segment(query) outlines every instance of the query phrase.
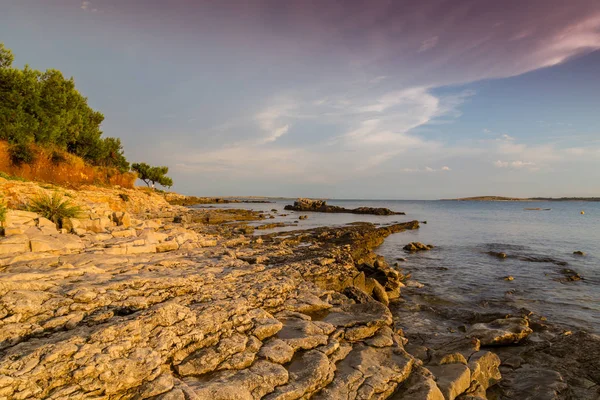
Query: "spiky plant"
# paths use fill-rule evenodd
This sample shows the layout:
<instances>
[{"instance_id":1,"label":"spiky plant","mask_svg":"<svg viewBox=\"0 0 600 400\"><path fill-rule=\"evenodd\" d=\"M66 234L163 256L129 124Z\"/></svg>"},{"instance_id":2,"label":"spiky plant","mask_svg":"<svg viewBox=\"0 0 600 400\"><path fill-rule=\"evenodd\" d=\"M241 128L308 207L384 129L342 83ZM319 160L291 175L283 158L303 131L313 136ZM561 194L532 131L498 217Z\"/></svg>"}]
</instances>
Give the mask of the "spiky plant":
<instances>
[{"instance_id":1,"label":"spiky plant","mask_svg":"<svg viewBox=\"0 0 600 400\"><path fill-rule=\"evenodd\" d=\"M41 193L35 198L31 200L28 209L37 214L52 221L60 228L62 225L62 221L66 218L78 218L81 214L82 210L79 206L72 204L69 200L65 199L63 195L56 191L55 190L51 196L45 193Z\"/></svg>"},{"instance_id":2,"label":"spiky plant","mask_svg":"<svg viewBox=\"0 0 600 400\"><path fill-rule=\"evenodd\" d=\"M6 218L7 210L6 206L4 202L4 199L0 197L0 223L1 223L5 222Z\"/></svg>"}]
</instances>

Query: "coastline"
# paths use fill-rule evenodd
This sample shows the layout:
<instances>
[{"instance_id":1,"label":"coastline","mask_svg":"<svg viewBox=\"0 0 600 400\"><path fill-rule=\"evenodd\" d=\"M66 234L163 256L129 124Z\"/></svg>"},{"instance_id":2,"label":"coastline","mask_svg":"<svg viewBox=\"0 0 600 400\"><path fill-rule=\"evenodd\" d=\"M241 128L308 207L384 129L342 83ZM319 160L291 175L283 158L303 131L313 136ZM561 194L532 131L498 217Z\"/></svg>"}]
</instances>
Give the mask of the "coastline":
<instances>
[{"instance_id":1,"label":"coastline","mask_svg":"<svg viewBox=\"0 0 600 400\"><path fill-rule=\"evenodd\" d=\"M556 198L548 197L517 198L499 196L476 196L472 197L449 199L440 199L440 201L481 201L504 202L541 202L539 201L556 202L574 201L585 202L600 202L600 197L560 197Z\"/></svg>"},{"instance_id":2,"label":"coastline","mask_svg":"<svg viewBox=\"0 0 600 400\"><path fill-rule=\"evenodd\" d=\"M93 189L71 192L75 200L88 205L90 224L77 235L55 232L38 217L17 214L26 232L6 237L13 242L29 239L29 251L0 255L0 308L3 312L0 358L0 396L15 398L85 398L98 395L108 398L218 399L347 398L438 399L458 397L462 399L501 398L508 393L525 395L534 390L527 383L544 384L544 398L591 398L598 394L600 342L596 336L580 332L568 333L526 310L492 310L477 314L428 299L422 286L375 252L386 236L419 227L417 221L380 226L367 223L335 228L327 227L251 236L247 233L248 222L269 219L269 215L245 210L193 209L169 205L159 194L131 189L128 203L117 199L124 190ZM1 184L4 191L20 201L41 189L32 183ZM509 337L506 343L489 345L490 338L501 337L500 331ZM512 324L498 329L488 324L505 320ZM32 242L43 243L49 245L32 252Z\"/></svg>"}]
</instances>

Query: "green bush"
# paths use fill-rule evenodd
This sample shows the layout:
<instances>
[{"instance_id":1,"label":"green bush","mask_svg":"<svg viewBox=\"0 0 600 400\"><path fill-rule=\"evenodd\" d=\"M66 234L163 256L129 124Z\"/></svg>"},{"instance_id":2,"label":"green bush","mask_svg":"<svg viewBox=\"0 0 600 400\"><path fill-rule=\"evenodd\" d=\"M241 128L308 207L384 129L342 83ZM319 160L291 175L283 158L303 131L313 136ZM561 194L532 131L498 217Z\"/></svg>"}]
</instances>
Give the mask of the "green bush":
<instances>
[{"instance_id":1,"label":"green bush","mask_svg":"<svg viewBox=\"0 0 600 400\"><path fill-rule=\"evenodd\" d=\"M0 200L0 223L2 223L6 221L7 209L3 199L1 197Z\"/></svg>"},{"instance_id":2,"label":"green bush","mask_svg":"<svg viewBox=\"0 0 600 400\"><path fill-rule=\"evenodd\" d=\"M28 144L22 143L17 143L9 146L9 156L12 164L16 166L20 166L24 164L30 164L34 162L36 157L35 153Z\"/></svg>"},{"instance_id":3,"label":"green bush","mask_svg":"<svg viewBox=\"0 0 600 400\"><path fill-rule=\"evenodd\" d=\"M53 151L50 157L50 160L54 165L58 165L66 162L66 157L62 153L57 151Z\"/></svg>"},{"instance_id":4,"label":"green bush","mask_svg":"<svg viewBox=\"0 0 600 400\"><path fill-rule=\"evenodd\" d=\"M5 236L5 232L4 223L6 221L7 209L2 198L0 198L0 236Z\"/></svg>"},{"instance_id":5,"label":"green bush","mask_svg":"<svg viewBox=\"0 0 600 400\"><path fill-rule=\"evenodd\" d=\"M5 173L0 171L0 178L3 178L7 180L17 181L26 182L27 180L21 177L9 175Z\"/></svg>"},{"instance_id":6,"label":"green bush","mask_svg":"<svg viewBox=\"0 0 600 400\"><path fill-rule=\"evenodd\" d=\"M102 136L100 126L104 119L103 115L89 107L86 98L76 90L74 78L65 78L60 71L52 69L42 72L26 66L21 70L12 66L14 58L11 51L0 42L0 139L13 143L34 143L40 146L54 148L74 154L82 158L92 165L117 168L122 172L129 171L129 164L124 156L120 139ZM15 164L26 163L32 161L23 150L16 153Z\"/></svg>"},{"instance_id":7,"label":"green bush","mask_svg":"<svg viewBox=\"0 0 600 400\"><path fill-rule=\"evenodd\" d=\"M82 211L80 207L72 204L69 200L65 199L59 192L55 191L51 196L41 192L36 198L32 199L28 207L28 210L36 213L43 217L53 221L60 229L62 226L62 221L66 218L77 218L81 215Z\"/></svg>"}]
</instances>

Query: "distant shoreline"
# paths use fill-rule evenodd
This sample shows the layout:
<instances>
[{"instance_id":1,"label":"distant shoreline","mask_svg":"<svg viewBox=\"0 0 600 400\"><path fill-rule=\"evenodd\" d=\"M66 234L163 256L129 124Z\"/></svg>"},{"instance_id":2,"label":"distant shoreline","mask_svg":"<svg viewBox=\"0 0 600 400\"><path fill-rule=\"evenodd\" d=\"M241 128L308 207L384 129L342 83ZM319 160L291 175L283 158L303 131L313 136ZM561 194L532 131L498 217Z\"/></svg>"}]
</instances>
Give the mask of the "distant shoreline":
<instances>
[{"instance_id":1,"label":"distant shoreline","mask_svg":"<svg viewBox=\"0 0 600 400\"><path fill-rule=\"evenodd\" d=\"M441 201L494 201L517 202L522 202L545 201L579 201L596 202L600 202L600 197L562 197L558 198L546 197L518 198L507 197L497 196L477 196L475 197L471 197L451 199L441 199Z\"/></svg>"}]
</instances>

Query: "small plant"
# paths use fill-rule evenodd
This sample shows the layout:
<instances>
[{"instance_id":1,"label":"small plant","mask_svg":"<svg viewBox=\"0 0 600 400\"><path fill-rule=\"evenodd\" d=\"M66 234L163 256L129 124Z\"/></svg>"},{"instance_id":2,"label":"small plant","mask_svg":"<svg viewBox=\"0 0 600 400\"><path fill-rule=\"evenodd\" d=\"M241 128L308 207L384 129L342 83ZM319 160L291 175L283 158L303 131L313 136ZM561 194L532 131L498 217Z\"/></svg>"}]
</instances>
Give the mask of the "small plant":
<instances>
[{"instance_id":1,"label":"small plant","mask_svg":"<svg viewBox=\"0 0 600 400\"><path fill-rule=\"evenodd\" d=\"M42 193L32 200L28 207L29 211L35 212L41 216L52 221L60 228L62 227L62 221L66 218L77 218L81 215L82 211L80 207L72 204L69 200L65 199L59 192L55 191L52 196Z\"/></svg>"},{"instance_id":2,"label":"small plant","mask_svg":"<svg viewBox=\"0 0 600 400\"><path fill-rule=\"evenodd\" d=\"M0 172L0 178L13 181L19 181L26 182L27 180L21 177L10 175L7 174L3 172Z\"/></svg>"},{"instance_id":3,"label":"small plant","mask_svg":"<svg viewBox=\"0 0 600 400\"><path fill-rule=\"evenodd\" d=\"M3 199L1 197L0 199L0 223L4 223L6 219L7 211L7 209Z\"/></svg>"},{"instance_id":4,"label":"small plant","mask_svg":"<svg viewBox=\"0 0 600 400\"><path fill-rule=\"evenodd\" d=\"M36 157L35 153L30 146L24 143L18 143L12 144L9 148L9 156L12 164L16 166L20 166L24 164L30 164L34 162Z\"/></svg>"},{"instance_id":5,"label":"small plant","mask_svg":"<svg viewBox=\"0 0 600 400\"><path fill-rule=\"evenodd\" d=\"M65 156L61 153L57 151L53 151L50 157L50 161L55 165L59 165L66 162L67 160Z\"/></svg>"},{"instance_id":6,"label":"small plant","mask_svg":"<svg viewBox=\"0 0 600 400\"><path fill-rule=\"evenodd\" d=\"M6 220L7 213L7 209L3 198L0 197L0 236L5 236L5 231L4 224Z\"/></svg>"},{"instance_id":7,"label":"small plant","mask_svg":"<svg viewBox=\"0 0 600 400\"><path fill-rule=\"evenodd\" d=\"M124 193L120 193L119 196L124 202L128 202L130 199L129 195Z\"/></svg>"}]
</instances>

